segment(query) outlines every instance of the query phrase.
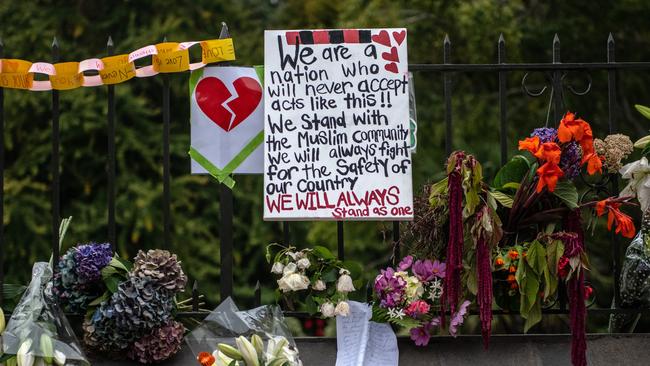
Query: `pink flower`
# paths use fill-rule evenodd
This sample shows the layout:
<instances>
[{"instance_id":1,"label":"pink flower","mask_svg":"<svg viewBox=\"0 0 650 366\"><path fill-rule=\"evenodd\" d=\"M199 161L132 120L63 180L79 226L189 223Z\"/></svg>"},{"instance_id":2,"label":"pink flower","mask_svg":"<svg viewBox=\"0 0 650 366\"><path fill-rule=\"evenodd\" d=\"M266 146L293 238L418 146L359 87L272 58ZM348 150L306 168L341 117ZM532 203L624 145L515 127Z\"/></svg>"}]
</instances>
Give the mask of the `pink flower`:
<instances>
[{"instance_id":1,"label":"pink flower","mask_svg":"<svg viewBox=\"0 0 650 366\"><path fill-rule=\"evenodd\" d=\"M449 331L450 334L455 337L457 336L458 327L464 323L464 318L467 313L467 310L471 302L467 300L460 305L459 309L452 317L450 322Z\"/></svg>"},{"instance_id":2,"label":"pink flower","mask_svg":"<svg viewBox=\"0 0 650 366\"><path fill-rule=\"evenodd\" d=\"M439 317L436 317L429 322L419 327L410 329L410 337L414 342L418 346L424 346L428 345L428 343L431 337L431 332L434 327L438 327L440 325L441 321Z\"/></svg>"},{"instance_id":3,"label":"pink flower","mask_svg":"<svg viewBox=\"0 0 650 366\"><path fill-rule=\"evenodd\" d=\"M404 257L398 266L398 271L405 271L410 268L413 262L413 256L409 255L405 257Z\"/></svg>"},{"instance_id":4,"label":"pink flower","mask_svg":"<svg viewBox=\"0 0 650 366\"><path fill-rule=\"evenodd\" d=\"M437 260L436 259L433 263L433 267L432 269L433 275L441 279L445 277L446 271L446 264Z\"/></svg>"},{"instance_id":5,"label":"pink flower","mask_svg":"<svg viewBox=\"0 0 650 366\"><path fill-rule=\"evenodd\" d=\"M425 282L430 281L435 278L445 278L446 264L436 260L433 262L427 259L423 261L418 259L413 265L412 270L413 272L419 280Z\"/></svg>"},{"instance_id":6,"label":"pink flower","mask_svg":"<svg viewBox=\"0 0 650 366\"><path fill-rule=\"evenodd\" d=\"M425 301L421 300L416 300L409 305L406 310L406 314L414 318L418 318L417 317L428 313L430 309L430 306Z\"/></svg>"}]
</instances>

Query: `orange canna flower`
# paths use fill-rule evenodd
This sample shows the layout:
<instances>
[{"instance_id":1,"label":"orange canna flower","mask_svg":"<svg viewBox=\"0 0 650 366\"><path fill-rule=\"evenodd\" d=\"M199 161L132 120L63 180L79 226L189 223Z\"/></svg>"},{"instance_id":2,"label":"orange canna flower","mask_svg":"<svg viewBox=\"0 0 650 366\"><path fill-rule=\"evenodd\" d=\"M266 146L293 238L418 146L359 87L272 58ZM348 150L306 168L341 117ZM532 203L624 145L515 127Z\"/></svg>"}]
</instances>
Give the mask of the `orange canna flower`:
<instances>
[{"instance_id":1,"label":"orange canna flower","mask_svg":"<svg viewBox=\"0 0 650 366\"><path fill-rule=\"evenodd\" d=\"M602 158L596 154L595 153L591 153L591 154L584 156L583 159L582 163L583 163L587 162L587 171L589 175L593 175L598 172L602 174Z\"/></svg>"},{"instance_id":2,"label":"orange canna flower","mask_svg":"<svg viewBox=\"0 0 650 366\"><path fill-rule=\"evenodd\" d=\"M544 161L551 162L555 164L560 164L561 151L560 147L554 142L548 142L542 144L537 151L533 155L539 159Z\"/></svg>"},{"instance_id":3,"label":"orange canna flower","mask_svg":"<svg viewBox=\"0 0 650 366\"><path fill-rule=\"evenodd\" d=\"M539 194L546 187L548 188L549 192L553 192L559 179L564 176L564 173L558 165L551 162L547 162L536 170L539 178L538 184L536 190Z\"/></svg>"},{"instance_id":4,"label":"orange canna flower","mask_svg":"<svg viewBox=\"0 0 650 366\"><path fill-rule=\"evenodd\" d=\"M593 137L590 125L584 120L579 118L575 118L575 113L567 112L560 122L558 129L558 139L562 144L571 141L572 139L579 142L585 139L593 139Z\"/></svg>"},{"instance_id":5,"label":"orange canna flower","mask_svg":"<svg viewBox=\"0 0 650 366\"><path fill-rule=\"evenodd\" d=\"M509 257L514 260L518 258L519 257L519 253L515 250L510 250L508 253Z\"/></svg>"},{"instance_id":6,"label":"orange canna flower","mask_svg":"<svg viewBox=\"0 0 650 366\"><path fill-rule=\"evenodd\" d=\"M540 140L538 136L533 136L535 137L529 137L523 140L519 141L518 149L521 150L526 150L530 152L531 154L535 154L538 150L540 145Z\"/></svg>"},{"instance_id":7,"label":"orange canna flower","mask_svg":"<svg viewBox=\"0 0 650 366\"><path fill-rule=\"evenodd\" d=\"M504 258L499 257L497 259L496 257L495 264L497 266L503 266L505 263L503 259Z\"/></svg>"},{"instance_id":8,"label":"orange canna flower","mask_svg":"<svg viewBox=\"0 0 650 366\"><path fill-rule=\"evenodd\" d=\"M614 223L616 224L616 228L615 233L620 234L627 238L633 238L635 234L635 227L631 217L620 211L620 203L612 202L610 197L604 200L598 201L596 205L596 212L599 217L603 215L607 209L608 212L607 223L608 230L611 230Z\"/></svg>"}]
</instances>

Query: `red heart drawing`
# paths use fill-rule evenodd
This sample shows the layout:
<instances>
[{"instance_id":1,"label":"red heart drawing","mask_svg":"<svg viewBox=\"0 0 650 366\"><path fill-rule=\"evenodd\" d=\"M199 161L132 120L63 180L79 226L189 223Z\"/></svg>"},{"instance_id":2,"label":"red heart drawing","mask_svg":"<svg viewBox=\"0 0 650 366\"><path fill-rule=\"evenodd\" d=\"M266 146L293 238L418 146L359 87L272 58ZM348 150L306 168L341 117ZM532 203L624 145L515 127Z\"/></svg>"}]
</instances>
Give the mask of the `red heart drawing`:
<instances>
[{"instance_id":1,"label":"red heart drawing","mask_svg":"<svg viewBox=\"0 0 650 366\"><path fill-rule=\"evenodd\" d=\"M397 62L399 62L399 58L397 50L397 47L392 47L390 53L388 52L383 52L382 54L382 58L388 61Z\"/></svg>"},{"instance_id":2,"label":"red heart drawing","mask_svg":"<svg viewBox=\"0 0 650 366\"><path fill-rule=\"evenodd\" d=\"M259 82L251 77L240 77L233 82L233 86L236 94L236 98L230 99L233 95L223 82L223 81L215 77L206 77L199 82L196 87L196 98L200 109L217 125L227 132L232 130L249 116L257 107L261 100L262 94L262 90Z\"/></svg>"},{"instance_id":3,"label":"red heart drawing","mask_svg":"<svg viewBox=\"0 0 650 366\"><path fill-rule=\"evenodd\" d=\"M393 31L393 37L400 46L404 40L406 36L406 31L404 30L400 31L402 32Z\"/></svg>"},{"instance_id":4,"label":"red heart drawing","mask_svg":"<svg viewBox=\"0 0 650 366\"><path fill-rule=\"evenodd\" d=\"M371 36L372 40L372 41L378 43L387 47L391 47L391 43L389 35L387 31L383 30L379 32L379 34Z\"/></svg>"},{"instance_id":5,"label":"red heart drawing","mask_svg":"<svg viewBox=\"0 0 650 366\"><path fill-rule=\"evenodd\" d=\"M393 63L386 64L385 66L384 66L387 71L395 73L399 73L398 72L397 64L393 62Z\"/></svg>"}]
</instances>

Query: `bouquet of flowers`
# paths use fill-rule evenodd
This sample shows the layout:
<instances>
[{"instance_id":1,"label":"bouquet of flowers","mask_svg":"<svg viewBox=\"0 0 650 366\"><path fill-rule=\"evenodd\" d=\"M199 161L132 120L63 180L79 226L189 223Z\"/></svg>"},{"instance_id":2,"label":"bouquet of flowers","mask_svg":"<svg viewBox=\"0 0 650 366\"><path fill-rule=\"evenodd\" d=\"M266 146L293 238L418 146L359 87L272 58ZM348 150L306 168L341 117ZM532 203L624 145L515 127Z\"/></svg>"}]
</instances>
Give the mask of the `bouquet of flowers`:
<instances>
[{"instance_id":1,"label":"bouquet of flowers","mask_svg":"<svg viewBox=\"0 0 650 366\"><path fill-rule=\"evenodd\" d=\"M389 322L409 329L411 338L418 346L426 346L435 328L441 328L443 315L441 301L443 294L443 281L446 275L446 265L437 260L414 260L413 256L405 256L396 268L388 267L382 271L375 279L373 289L374 296L372 321ZM460 306L457 312L453 314L449 326L449 333L453 336L457 335L458 327L462 325L470 302L465 300Z\"/></svg>"},{"instance_id":2,"label":"bouquet of flowers","mask_svg":"<svg viewBox=\"0 0 650 366\"><path fill-rule=\"evenodd\" d=\"M71 248L60 258L58 272L53 281L53 292L66 310L74 312L86 312L86 318L83 325L85 343L90 349L118 356L126 355L133 360L143 363L155 363L169 358L179 351L185 331L184 326L173 318L176 305L176 295L184 290L188 280L176 256L164 250L139 251L132 264L113 255L109 244L90 243Z\"/></svg>"},{"instance_id":3,"label":"bouquet of flowers","mask_svg":"<svg viewBox=\"0 0 650 366\"><path fill-rule=\"evenodd\" d=\"M34 364L47 365L89 365L65 316L54 299L51 292L51 282L52 272L48 263L38 262L33 265L32 280L13 313L2 335L3 355L2 359L8 364L12 363L24 366L30 366ZM3 317L2 325L4 329L4 315Z\"/></svg>"},{"instance_id":4,"label":"bouquet of flowers","mask_svg":"<svg viewBox=\"0 0 650 366\"><path fill-rule=\"evenodd\" d=\"M231 298L227 298L205 318L201 325L188 334L186 341L190 348L197 357L197 362L203 366L301 366L297 348L282 314L281 309L277 306L263 306L249 310L240 311ZM213 349L216 343L218 348Z\"/></svg>"},{"instance_id":5,"label":"bouquet of flowers","mask_svg":"<svg viewBox=\"0 0 650 366\"><path fill-rule=\"evenodd\" d=\"M271 272L280 277L277 281L278 287L285 303L290 310L296 310L296 303L302 303L306 311L312 314L320 314L324 319L340 315L347 316L349 312L348 295L363 285L359 279L362 269L358 263L348 261L344 262L337 259L327 248L320 246L298 251L294 246L285 247L279 244L272 244L267 247L266 254L267 261L272 264ZM279 249L272 258L271 250L275 247Z\"/></svg>"},{"instance_id":6,"label":"bouquet of flowers","mask_svg":"<svg viewBox=\"0 0 650 366\"><path fill-rule=\"evenodd\" d=\"M517 308L526 320L525 331L541 320L541 306L555 298L559 281L566 281L568 289L573 336L572 360L575 365L585 365L585 298L588 292L584 282L584 269L588 268L580 209L590 209L597 216L607 216L608 228L630 239L635 233L633 221L620 209L631 197L608 197L604 199L578 193L577 178L583 176L583 167L588 175L612 173L621 168L621 162L632 151L632 141L625 135L610 135L601 140L594 137L590 124L569 111L559 123L558 128L537 128L529 137L519 141L519 150L530 152L529 156L517 155L500 169L490 185L484 183L480 164L474 157L461 151L453 152L447 162L447 178L426 187L422 196L415 201L416 207L415 219L408 231L413 242L411 250L424 258L444 258L447 268L443 285L442 308L457 309L460 297L476 296L486 347L490 336L493 283L496 287L497 304L508 309Z\"/></svg>"}]
</instances>

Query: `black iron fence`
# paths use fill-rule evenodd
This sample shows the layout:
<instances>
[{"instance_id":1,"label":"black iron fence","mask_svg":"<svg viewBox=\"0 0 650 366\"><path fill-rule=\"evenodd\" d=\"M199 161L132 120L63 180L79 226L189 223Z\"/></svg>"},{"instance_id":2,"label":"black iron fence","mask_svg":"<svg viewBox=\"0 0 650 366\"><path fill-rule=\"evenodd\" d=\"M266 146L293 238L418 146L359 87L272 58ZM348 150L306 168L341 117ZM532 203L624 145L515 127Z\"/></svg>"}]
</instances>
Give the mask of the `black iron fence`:
<instances>
[{"instance_id":1,"label":"black iron fence","mask_svg":"<svg viewBox=\"0 0 650 366\"><path fill-rule=\"evenodd\" d=\"M555 121L560 120L565 110L564 94L584 95L590 91L592 86L590 72L607 72L608 128L610 133L617 133L618 106L616 100L617 73L626 70L650 70L650 62L616 62L615 57L615 41L611 33L606 43L607 62L562 63L560 55L560 41L557 34L552 43L552 61L545 63L507 63L506 52L506 43L502 35L497 42L497 63L477 64L460 64L452 62L452 43L447 36L443 42L443 64L411 64L408 69L413 72L431 74L442 79L442 93L444 100L445 150L448 155L454 148L452 133L454 122L452 103L454 91L452 80L454 73L486 73L498 81L498 102L501 164L505 164L508 159L508 100L506 86L512 72L525 72L521 82L522 92L531 97L539 97L548 90L551 96L549 111ZM219 199L220 208L219 241L220 253L219 264L221 269L220 284L220 295L222 299L233 295L233 193L227 186L221 184ZM60 194L60 167L59 91L51 90L52 131L51 152L51 248L53 256L53 266L56 271L59 254ZM114 85L108 85L106 125L107 137L106 173L107 181L107 209L108 213L107 236L114 249L116 238L116 187L115 116L116 106ZM171 221L170 122L170 76L162 74L162 78L163 174L163 248L171 248ZM619 282L621 263L621 245L612 234L611 249L614 297L610 308L590 308L588 312L598 314L627 313L640 313L641 309L619 308ZM199 311L199 287L195 281L192 288L192 311L178 314L182 317L201 317L206 314ZM4 200L4 139L0 139L0 213L3 218ZM567 75L572 72L586 73L588 80L587 85L579 90L565 81ZM591 185L592 189L605 190L612 195L618 193L617 177L611 176L599 184ZM400 258L400 222L392 222L393 259ZM543 314L567 314L566 295L561 295L556 304L543 310ZM526 84L529 73L541 73L548 83L540 89L533 90ZM339 259L345 259L344 225L340 220L337 224L337 246ZM4 258L6 249L4 237L4 225L0 225L0 286L4 281ZM0 87L0 136L4 136L4 89ZM291 243L290 223L282 222L283 243ZM59 62L59 45L55 38L52 47L52 62ZM261 304L261 287L259 281L255 287L254 304ZM109 36L107 47L107 56L114 55L114 44ZM220 38L229 38L228 28L223 23ZM309 314L297 312L287 312L289 316L304 317ZM0 39L0 58L4 56L4 45ZM496 309L493 314L507 314ZM91 76L93 72L89 71L86 76Z\"/></svg>"}]
</instances>

